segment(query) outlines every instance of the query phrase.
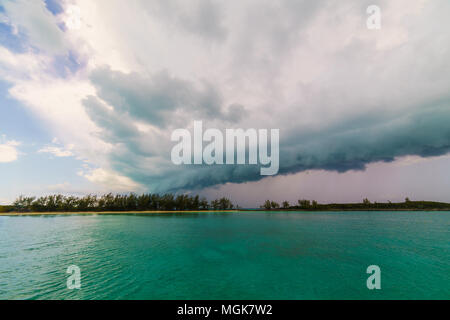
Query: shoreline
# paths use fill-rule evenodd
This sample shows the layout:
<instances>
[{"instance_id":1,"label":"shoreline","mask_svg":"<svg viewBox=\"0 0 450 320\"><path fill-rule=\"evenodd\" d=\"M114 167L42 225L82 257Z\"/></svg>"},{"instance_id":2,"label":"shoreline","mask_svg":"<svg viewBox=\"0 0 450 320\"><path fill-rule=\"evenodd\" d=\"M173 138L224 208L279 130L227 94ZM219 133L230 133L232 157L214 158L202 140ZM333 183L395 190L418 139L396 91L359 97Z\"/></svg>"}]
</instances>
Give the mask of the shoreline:
<instances>
[{"instance_id":1,"label":"shoreline","mask_svg":"<svg viewBox=\"0 0 450 320\"><path fill-rule=\"evenodd\" d=\"M175 211L164 211L159 211L96 211L74 212L14 212L0 213L0 216L25 216L56 215L121 215L119 214L126 215L150 214L171 213L206 213L210 212L212 213L235 212L240 210L197 210Z\"/></svg>"},{"instance_id":2,"label":"shoreline","mask_svg":"<svg viewBox=\"0 0 450 320\"><path fill-rule=\"evenodd\" d=\"M332 210L304 210L288 209L272 210L250 209L220 210L206 210L166 211L161 210L153 211L97 211L75 212L8 212L0 213L0 216L37 216L80 215L129 215L152 214L168 214L173 213L177 214L184 213L227 213L240 212L244 213L255 212L302 212L306 213L323 212L391 212L395 211L402 212L410 211L433 212L449 212L450 208L445 209L374 209L354 209Z\"/></svg>"}]
</instances>

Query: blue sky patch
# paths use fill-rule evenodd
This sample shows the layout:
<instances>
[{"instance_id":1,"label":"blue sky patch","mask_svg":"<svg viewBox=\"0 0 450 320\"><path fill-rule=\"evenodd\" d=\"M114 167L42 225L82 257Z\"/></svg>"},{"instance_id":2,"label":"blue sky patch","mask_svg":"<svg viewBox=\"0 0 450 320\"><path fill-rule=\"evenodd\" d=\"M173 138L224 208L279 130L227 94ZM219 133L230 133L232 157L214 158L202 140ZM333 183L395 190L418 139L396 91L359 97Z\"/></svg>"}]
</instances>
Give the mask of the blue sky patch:
<instances>
[{"instance_id":1,"label":"blue sky patch","mask_svg":"<svg viewBox=\"0 0 450 320\"><path fill-rule=\"evenodd\" d=\"M53 15L57 15L63 12L63 9L59 1L55 0L45 0L45 3L47 8Z\"/></svg>"}]
</instances>

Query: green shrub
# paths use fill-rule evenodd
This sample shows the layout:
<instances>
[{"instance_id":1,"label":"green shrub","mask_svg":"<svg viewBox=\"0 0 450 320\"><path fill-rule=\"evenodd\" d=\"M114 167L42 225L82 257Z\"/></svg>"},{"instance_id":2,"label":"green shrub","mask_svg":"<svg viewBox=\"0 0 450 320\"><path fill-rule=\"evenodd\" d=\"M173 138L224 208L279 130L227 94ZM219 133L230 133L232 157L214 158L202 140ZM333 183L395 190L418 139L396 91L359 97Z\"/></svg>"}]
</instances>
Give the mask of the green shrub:
<instances>
[{"instance_id":1,"label":"green shrub","mask_svg":"<svg viewBox=\"0 0 450 320\"><path fill-rule=\"evenodd\" d=\"M11 211L12 210L12 206L1 206L0 204L0 213L6 213Z\"/></svg>"}]
</instances>

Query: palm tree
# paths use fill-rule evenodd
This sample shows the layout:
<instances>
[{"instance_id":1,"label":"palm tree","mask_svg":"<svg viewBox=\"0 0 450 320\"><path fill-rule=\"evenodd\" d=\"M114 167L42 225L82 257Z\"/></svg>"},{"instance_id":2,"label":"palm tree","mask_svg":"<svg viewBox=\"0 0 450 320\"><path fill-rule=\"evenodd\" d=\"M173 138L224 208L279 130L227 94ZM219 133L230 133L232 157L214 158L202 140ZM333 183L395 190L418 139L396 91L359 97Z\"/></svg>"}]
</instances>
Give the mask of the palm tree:
<instances>
[{"instance_id":1,"label":"palm tree","mask_svg":"<svg viewBox=\"0 0 450 320\"><path fill-rule=\"evenodd\" d=\"M274 201L271 201L271 207L272 209L276 209L280 207L278 203Z\"/></svg>"},{"instance_id":2,"label":"palm tree","mask_svg":"<svg viewBox=\"0 0 450 320\"><path fill-rule=\"evenodd\" d=\"M262 206L264 209L269 210L270 210L272 206L271 207L271 202L270 200L266 200Z\"/></svg>"}]
</instances>

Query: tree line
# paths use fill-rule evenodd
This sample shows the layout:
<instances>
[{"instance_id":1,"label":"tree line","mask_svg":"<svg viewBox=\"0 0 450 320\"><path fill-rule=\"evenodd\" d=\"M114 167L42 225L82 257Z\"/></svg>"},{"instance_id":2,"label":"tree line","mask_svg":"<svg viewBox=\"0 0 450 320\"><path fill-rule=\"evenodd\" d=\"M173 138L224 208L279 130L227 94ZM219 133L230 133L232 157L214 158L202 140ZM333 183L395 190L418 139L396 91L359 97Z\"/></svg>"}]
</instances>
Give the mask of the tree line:
<instances>
[{"instance_id":1,"label":"tree line","mask_svg":"<svg viewBox=\"0 0 450 320\"><path fill-rule=\"evenodd\" d=\"M266 200L263 205L260 206L261 209L269 210L274 209L302 209L307 208L309 209L316 208L318 205L317 201L313 200L312 201L308 200L305 200L301 199L303 200L298 200L298 205L292 205L287 201L283 201L281 206L276 201Z\"/></svg>"},{"instance_id":2,"label":"tree line","mask_svg":"<svg viewBox=\"0 0 450 320\"><path fill-rule=\"evenodd\" d=\"M450 210L450 203L427 201L412 201L408 198L403 202L394 203L390 201L386 202L372 202L366 198L360 203L340 203L320 204L316 201L303 199L298 200L296 204L291 205L288 201L283 201L281 205L275 201L267 200L260 206L261 209L268 210L295 210L318 211L343 210L413 210Z\"/></svg>"},{"instance_id":3,"label":"tree line","mask_svg":"<svg viewBox=\"0 0 450 320\"><path fill-rule=\"evenodd\" d=\"M23 212L66 212L89 211L157 211L155 210L168 211L203 210L229 210L235 208L234 204L227 198L224 197L208 202L206 198L201 198L197 195L194 196L182 194L178 195L170 194L158 195L160 194L145 194L137 195L133 193L127 194L114 194L111 193L100 196L94 195L89 195L81 197L59 195L53 195L38 197L29 197L21 196L13 202L8 211Z\"/></svg>"},{"instance_id":4,"label":"tree line","mask_svg":"<svg viewBox=\"0 0 450 320\"><path fill-rule=\"evenodd\" d=\"M13 212L81 212L91 211L95 212L108 211L173 211L222 210L241 209L232 203L230 199L224 197L208 202L207 198L201 198L197 195L193 196L184 194L177 195L171 194L145 194L137 195L133 193L127 194L113 194L109 193L101 196L91 195L80 197L57 195L52 195L40 197L29 197L21 196L15 200L12 205L0 206L0 213ZM287 201L283 201L280 205L277 201L266 200L261 206L261 210L287 210L320 211L373 210L450 210L450 203L427 201L412 201L407 197L404 202L371 202L366 198L360 203L340 203L320 204L314 200L299 199L293 206Z\"/></svg>"}]
</instances>

